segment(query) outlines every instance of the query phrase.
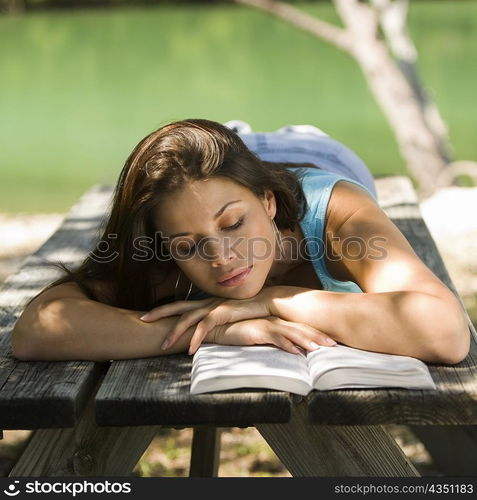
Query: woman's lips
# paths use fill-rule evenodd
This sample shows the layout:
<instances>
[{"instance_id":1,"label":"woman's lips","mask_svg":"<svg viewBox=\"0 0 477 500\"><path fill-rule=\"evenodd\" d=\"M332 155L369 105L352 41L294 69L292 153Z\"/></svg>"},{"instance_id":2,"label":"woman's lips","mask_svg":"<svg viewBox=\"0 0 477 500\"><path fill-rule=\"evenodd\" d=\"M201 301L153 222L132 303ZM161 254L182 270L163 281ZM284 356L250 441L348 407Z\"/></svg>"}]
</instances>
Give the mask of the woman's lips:
<instances>
[{"instance_id":1,"label":"woman's lips","mask_svg":"<svg viewBox=\"0 0 477 500\"><path fill-rule=\"evenodd\" d=\"M222 282L218 282L219 285L229 287L236 286L242 283L247 277L250 273L252 269L253 265L240 274L230 279L226 280Z\"/></svg>"}]
</instances>

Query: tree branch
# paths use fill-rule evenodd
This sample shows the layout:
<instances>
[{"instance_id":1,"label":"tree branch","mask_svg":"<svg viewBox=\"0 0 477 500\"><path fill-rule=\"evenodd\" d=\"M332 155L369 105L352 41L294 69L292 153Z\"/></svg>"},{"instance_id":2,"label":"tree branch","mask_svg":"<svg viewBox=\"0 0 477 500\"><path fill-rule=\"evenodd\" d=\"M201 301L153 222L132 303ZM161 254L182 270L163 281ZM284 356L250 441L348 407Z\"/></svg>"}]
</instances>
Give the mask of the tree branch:
<instances>
[{"instance_id":1,"label":"tree branch","mask_svg":"<svg viewBox=\"0 0 477 500\"><path fill-rule=\"evenodd\" d=\"M381 24L385 36L387 40L391 51L398 60L404 60L409 63L415 63L417 59L417 51L408 33L407 26L408 0L370 0L371 4L375 7L379 14Z\"/></svg>"},{"instance_id":2,"label":"tree branch","mask_svg":"<svg viewBox=\"0 0 477 500\"><path fill-rule=\"evenodd\" d=\"M343 21L351 38L353 39L353 49L357 40L364 40L371 41L378 38L378 31L379 21L377 13L368 3L357 0L332 0L338 13Z\"/></svg>"},{"instance_id":3,"label":"tree branch","mask_svg":"<svg viewBox=\"0 0 477 500\"><path fill-rule=\"evenodd\" d=\"M313 17L308 14L303 12L296 8L283 2L272 0L234 0L238 3L257 8L269 13L281 19L286 21L294 26L319 38L333 45L343 51L350 53L352 48L352 43L351 38L345 30L326 22Z\"/></svg>"},{"instance_id":4,"label":"tree branch","mask_svg":"<svg viewBox=\"0 0 477 500\"><path fill-rule=\"evenodd\" d=\"M441 155L447 162L451 161L453 154L448 137L448 129L435 103L420 80L416 64L418 58L416 48L407 29L408 0L370 0L372 4L379 13L382 28L392 54L393 54L401 71L413 90L417 101L421 108L427 124L436 141L436 146L439 150Z\"/></svg>"}]
</instances>

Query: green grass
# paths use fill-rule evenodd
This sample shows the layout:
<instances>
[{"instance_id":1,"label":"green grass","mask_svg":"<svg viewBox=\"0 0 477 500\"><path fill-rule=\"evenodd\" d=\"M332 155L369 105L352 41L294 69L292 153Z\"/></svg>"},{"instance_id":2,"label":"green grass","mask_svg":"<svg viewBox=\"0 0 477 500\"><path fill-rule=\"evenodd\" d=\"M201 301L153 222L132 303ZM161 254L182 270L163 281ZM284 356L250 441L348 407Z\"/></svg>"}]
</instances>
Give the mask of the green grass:
<instances>
[{"instance_id":1,"label":"green grass","mask_svg":"<svg viewBox=\"0 0 477 500\"><path fill-rule=\"evenodd\" d=\"M35 212L66 211L87 187L95 183L115 183L126 157L138 141L152 130L169 121L190 117L204 117L224 122L233 118L247 120L257 130L273 130L290 123L311 123L323 129L355 150L367 163L375 175L406 172L391 131L370 93L356 63L334 48L263 13L242 7L222 5L208 7L190 6L38 12L16 17L0 17L0 209L4 212ZM474 91L477 71L474 63L477 44L477 4L459 1L412 2L410 28L419 50L422 78L434 95L448 124L457 159L475 159L477 154L475 102ZM335 20L336 16L330 4L303 4L306 9L328 20Z\"/></svg>"}]
</instances>

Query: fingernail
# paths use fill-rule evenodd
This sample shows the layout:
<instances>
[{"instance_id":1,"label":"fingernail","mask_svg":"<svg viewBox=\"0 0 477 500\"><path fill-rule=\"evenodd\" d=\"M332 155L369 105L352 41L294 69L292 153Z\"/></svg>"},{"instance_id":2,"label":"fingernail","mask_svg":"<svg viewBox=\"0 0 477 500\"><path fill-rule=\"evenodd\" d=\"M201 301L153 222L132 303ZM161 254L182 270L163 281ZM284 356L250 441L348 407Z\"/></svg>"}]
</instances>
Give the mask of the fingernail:
<instances>
[{"instance_id":1,"label":"fingernail","mask_svg":"<svg viewBox=\"0 0 477 500\"><path fill-rule=\"evenodd\" d=\"M170 345L170 341L169 340L165 340L161 346L161 350L166 350L169 345Z\"/></svg>"},{"instance_id":2,"label":"fingernail","mask_svg":"<svg viewBox=\"0 0 477 500\"><path fill-rule=\"evenodd\" d=\"M328 346L333 346L337 345L337 342L333 340L330 338L326 338L325 340L326 344L330 345Z\"/></svg>"},{"instance_id":3,"label":"fingernail","mask_svg":"<svg viewBox=\"0 0 477 500\"><path fill-rule=\"evenodd\" d=\"M300 354L301 351L296 347L295 346L292 348L292 352L296 354Z\"/></svg>"},{"instance_id":4,"label":"fingernail","mask_svg":"<svg viewBox=\"0 0 477 500\"><path fill-rule=\"evenodd\" d=\"M147 319L147 314L144 315L139 318L139 319L144 321L145 320Z\"/></svg>"},{"instance_id":5,"label":"fingernail","mask_svg":"<svg viewBox=\"0 0 477 500\"><path fill-rule=\"evenodd\" d=\"M319 345L312 341L309 344L312 349L318 349L319 347Z\"/></svg>"}]
</instances>

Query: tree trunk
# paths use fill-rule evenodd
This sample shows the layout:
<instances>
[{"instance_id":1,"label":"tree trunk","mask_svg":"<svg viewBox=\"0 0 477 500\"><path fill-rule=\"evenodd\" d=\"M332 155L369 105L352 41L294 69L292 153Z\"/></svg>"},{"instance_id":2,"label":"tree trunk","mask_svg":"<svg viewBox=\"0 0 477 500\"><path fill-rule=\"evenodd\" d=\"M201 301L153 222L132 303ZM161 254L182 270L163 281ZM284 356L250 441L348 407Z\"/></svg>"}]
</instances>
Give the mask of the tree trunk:
<instances>
[{"instance_id":1,"label":"tree trunk","mask_svg":"<svg viewBox=\"0 0 477 500\"><path fill-rule=\"evenodd\" d=\"M402 156L406 163L408 171L417 183L420 197L424 198L433 194L436 190L449 184L452 177L448 173L448 165L451 159L447 130L436 107L424 90L417 76L417 71L412 61L399 56L407 49L414 48L405 30L406 0L400 0L401 10L388 11L393 0L370 0L374 7L365 1L355 0L332 0L346 28L346 30L315 18L286 3L273 0L236 0L237 2L258 8L278 17L350 54L359 64L370 89L381 108L394 134ZM380 21L383 31L394 44L396 61L379 33ZM397 37L392 32L392 22L402 23ZM384 14L381 20L378 13Z\"/></svg>"},{"instance_id":2,"label":"tree trunk","mask_svg":"<svg viewBox=\"0 0 477 500\"><path fill-rule=\"evenodd\" d=\"M418 184L420 197L428 197L439 188L444 187L447 178L443 175L449 160L442 154L439 143L426 122L425 115L413 88L398 67L383 40L378 38L378 21L377 12L368 5L356 0L334 0L337 10L354 41L350 52L362 69L368 84L395 134L402 156L405 160L409 171Z\"/></svg>"},{"instance_id":3,"label":"tree trunk","mask_svg":"<svg viewBox=\"0 0 477 500\"><path fill-rule=\"evenodd\" d=\"M418 54L415 46L407 30L407 16L409 5L409 0L370 0L372 4L378 11L380 19L380 25L387 40L389 49L394 57L401 72L408 82L420 107L427 125L433 135L438 146L442 157L449 163L452 161L453 154L450 146L447 127L435 103L421 82L418 72L417 65Z\"/></svg>"}]
</instances>

